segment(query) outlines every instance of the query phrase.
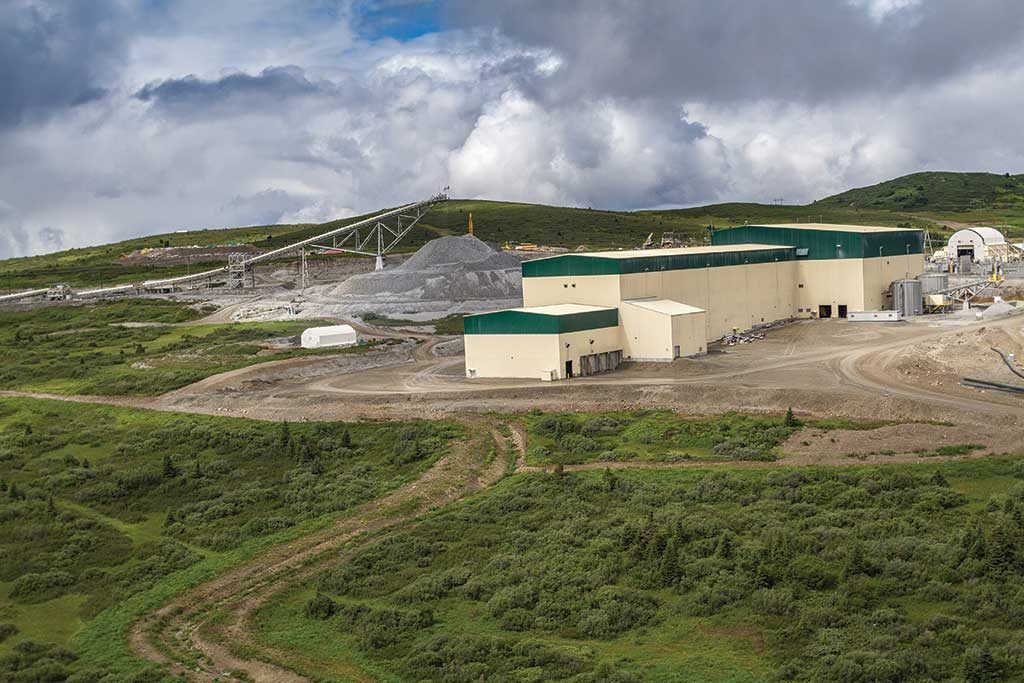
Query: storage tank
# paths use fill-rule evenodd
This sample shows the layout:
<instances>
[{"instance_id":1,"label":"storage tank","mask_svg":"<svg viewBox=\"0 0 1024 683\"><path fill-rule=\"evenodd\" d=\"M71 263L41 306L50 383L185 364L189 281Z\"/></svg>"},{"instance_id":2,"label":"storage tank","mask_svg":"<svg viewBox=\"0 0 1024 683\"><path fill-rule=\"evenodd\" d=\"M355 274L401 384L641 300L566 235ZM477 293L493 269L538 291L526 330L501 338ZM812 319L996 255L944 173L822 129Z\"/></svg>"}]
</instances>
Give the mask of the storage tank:
<instances>
[{"instance_id":1,"label":"storage tank","mask_svg":"<svg viewBox=\"0 0 1024 683\"><path fill-rule=\"evenodd\" d=\"M920 280L914 279L902 279L894 281L892 286L893 298L893 308L899 312L901 317L923 315L923 305L922 284Z\"/></svg>"},{"instance_id":2,"label":"storage tank","mask_svg":"<svg viewBox=\"0 0 1024 683\"><path fill-rule=\"evenodd\" d=\"M949 278L948 273L942 273L936 272L934 273L924 273L918 278L921 283L921 290L924 295L944 290L949 287Z\"/></svg>"}]
</instances>

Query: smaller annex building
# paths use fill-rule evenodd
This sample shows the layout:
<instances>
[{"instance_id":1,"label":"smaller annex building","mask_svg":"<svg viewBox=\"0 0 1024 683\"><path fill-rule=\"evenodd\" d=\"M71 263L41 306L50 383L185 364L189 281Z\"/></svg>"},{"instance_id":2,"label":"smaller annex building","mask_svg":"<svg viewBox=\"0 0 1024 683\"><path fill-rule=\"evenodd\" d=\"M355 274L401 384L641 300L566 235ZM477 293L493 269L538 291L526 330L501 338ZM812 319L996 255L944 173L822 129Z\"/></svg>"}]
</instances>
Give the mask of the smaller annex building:
<instances>
[{"instance_id":1,"label":"smaller annex building","mask_svg":"<svg viewBox=\"0 0 1024 683\"><path fill-rule=\"evenodd\" d=\"M341 347L355 345L358 341L356 331L349 325L328 326L308 328L302 332L300 339L302 348L311 349L334 347Z\"/></svg>"},{"instance_id":2,"label":"smaller annex building","mask_svg":"<svg viewBox=\"0 0 1024 683\"><path fill-rule=\"evenodd\" d=\"M464 336L467 359L473 358L472 367L467 362L467 377L519 378L530 377L551 380L596 373L614 369L623 361L618 309L576 304L559 304L529 308L518 308L464 317Z\"/></svg>"}]
</instances>

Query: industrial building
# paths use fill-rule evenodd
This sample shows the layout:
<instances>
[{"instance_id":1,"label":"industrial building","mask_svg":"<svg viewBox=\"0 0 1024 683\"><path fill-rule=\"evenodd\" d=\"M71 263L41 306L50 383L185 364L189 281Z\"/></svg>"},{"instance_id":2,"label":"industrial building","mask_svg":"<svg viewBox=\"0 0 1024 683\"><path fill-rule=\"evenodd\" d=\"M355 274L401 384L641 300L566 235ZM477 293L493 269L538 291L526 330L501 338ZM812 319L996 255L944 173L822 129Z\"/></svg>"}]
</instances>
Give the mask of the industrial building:
<instances>
[{"instance_id":1,"label":"industrial building","mask_svg":"<svg viewBox=\"0 0 1024 683\"><path fill-rule=\"evenodd\" d=\"M1017 255L1017 251L1014 247L1007 243L1003 235L999 230L989 227L969 227L957 231L949 238L946 248L946 258L958 260L966 256L973 262L988 262L994 260L1008 260Z\"/></svg>"},{"instance_id":2,"label":"industrial building","mask_svg":"<svg viewBox=\"0 0 1024 683\"><path fill-rule=\"evenodd\" d=\"M567 254L527 261L522 264L524 307L465 317L466 372L469 377L531 377L552 380L614 369L622 360L664 361L706 353L708 343L731 333L789 319L844 317L850 312L889 309L888 293L892 282L918 275L923 269L923 233L919 230L823 224L747 225L713 232L711 246Z\"/></svg>"}]
</instances>

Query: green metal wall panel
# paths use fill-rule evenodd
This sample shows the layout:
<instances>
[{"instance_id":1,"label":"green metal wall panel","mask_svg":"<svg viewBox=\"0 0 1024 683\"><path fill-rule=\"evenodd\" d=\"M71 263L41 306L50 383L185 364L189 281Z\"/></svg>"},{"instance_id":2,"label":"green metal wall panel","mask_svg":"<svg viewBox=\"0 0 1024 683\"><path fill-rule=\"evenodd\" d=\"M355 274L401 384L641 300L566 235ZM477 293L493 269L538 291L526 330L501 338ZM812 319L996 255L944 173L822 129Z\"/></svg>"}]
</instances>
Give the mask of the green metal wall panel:
<instances>
[{"instance_id":1,"label":"green metal wall panel","mask_svg":"<svg viewBox=\"0 0 1024 683\"><path fill-rule=\"evenodd\" d=\"M618 310L613 308L561 315L546 314L527 311L507 310L468 316L464 317L464 333L468 335L475 334L558 334L619 326Z\"/></svg>"},{"instance_id":2,"label":"green metal wall panel","mask_svg":"<svg viewBox=\"0 0 1024 683\"><path fill-rule=\"evenodd\" d=\"M522 277L529 277L620 274L617 259L597 258L590 256L572 254L558 256L522 262Z\"/></svg>"},{"instance_id":3,"label":"green metal wall panel","mask_svg":"<svg viewBox=\"0 0 1024 683\"><path fill-rule=\"evenodd\" d=\"M712 245L759 244L774 244L787 245L809 250L806 258L815 260L877 257L881 248L881 255L888 256L911 253L923 253L923 232L916 230L906 230L866 233L851 232L839 230L823 230L760 226L752 225L719 230L712 234Z\"/></svg>"},{"instance_id":4,"label":"green metal wall panel","mask_svg":"<svg viewBox=\"0 0 1024 683\"><path fill-rule=\"evenodd\" d=\"M583 255L567 255L523 262L522 267L522 277L574 276L624 274L719 267L792 260L796 258L794 248L784 249L764 249L706 253L691 253L659 255L653 250L650 256L640 256L628 258L611 258Z\"/></svg>"}]
</instances>

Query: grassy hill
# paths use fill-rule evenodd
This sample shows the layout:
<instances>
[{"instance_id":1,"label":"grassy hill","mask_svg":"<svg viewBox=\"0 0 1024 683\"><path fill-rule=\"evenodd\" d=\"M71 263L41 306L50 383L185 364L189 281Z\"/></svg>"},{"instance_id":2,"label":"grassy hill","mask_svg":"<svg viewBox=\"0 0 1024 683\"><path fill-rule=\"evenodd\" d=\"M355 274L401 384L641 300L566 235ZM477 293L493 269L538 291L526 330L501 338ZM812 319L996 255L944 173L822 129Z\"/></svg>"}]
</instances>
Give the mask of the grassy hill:
<instances>
[{"instance_id":1,"label":"grassy hill","mask_svg":"<svg viewBox=\"0 0 1024 683\"><path fill-rule=\"evenodd\" d=\"M941 213L961 213L977 211L989 211L995 213L1006 211L1014 212L1024 210L1024 175L1001 175L986 173L921 172L905 176L867 187L853 189L815 202L812 206L824 209L838 207L895 211L917 211Z\"/></svg>"},{"instance_id":2,"label":"grassy hill","mask_svg":"<svg viewBox=\"0 0 1024 683\"><path fill-rule=\"evenodd\" d=\"M868 187L854 189L804 205L769 205L753 203L726 203L683 209L630 212L480 200L453 200L437 206L403 242L401 249L409 251L440 235L465 233L469 213L473 214L476 236L495 243L528 242L573 248L601 249L640 246L649 233L673 232L687 243L702 244L707 234L707 226L725 227L752 222L786 222L803 221L911 226L930 229L939 236L951 231L942 222L1001 225L1009 236L1024 236L1024 175L1011 176L986 173L925 172L913 174ZM68 250L34 257L0 260L0 291L17 290L65 282L78 287L122 283L148 278L185 274L190 266L178 263L130 263L123 256L143 248L200 245L250 244L260 248L278 247L372 215L368 214L322 224L280 225L186 231L138 238L107 245Z\"/></svg>"}]
</instances>

